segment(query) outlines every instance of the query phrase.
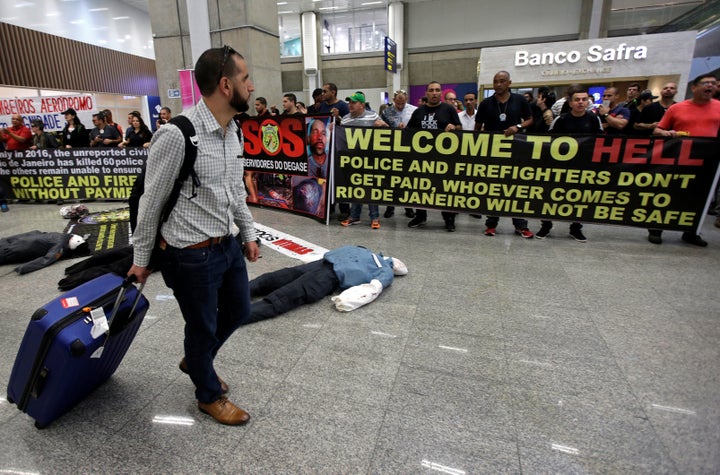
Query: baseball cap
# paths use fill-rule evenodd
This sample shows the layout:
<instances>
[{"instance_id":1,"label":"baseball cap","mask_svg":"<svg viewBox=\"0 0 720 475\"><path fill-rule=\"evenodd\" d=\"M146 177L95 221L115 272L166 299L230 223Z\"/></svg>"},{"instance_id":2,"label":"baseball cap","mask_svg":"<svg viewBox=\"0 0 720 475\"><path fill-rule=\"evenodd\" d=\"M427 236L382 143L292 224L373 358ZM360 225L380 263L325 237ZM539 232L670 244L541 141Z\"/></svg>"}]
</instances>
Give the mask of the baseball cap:
<instances>
[{"instance_id":1,"label":"baseball cap","mask_svg":"<svg viewBox=\"0 0 720 475\"><path fill-rule=\"evenodd\" d=\"M366 101L365 96L362 92L358 91L346 99L351 102L360 102L365 103Z\"/></svg>"},{"instance_id":2,"label":"baseball cap","mask_svg":"<svg viewBox=\"0 0 720 475\"><path fill-rule=\"evenodd\" d=\"M71 114L76 116L77 114L74 108L69 108L63 112L62 111L62 115Z\"/></svg>"},{"instance_id":3,"label":"baseball cap","mask_svg":"<svg viewBox=\"0 0 720 475\"><path fill-rule=\"evenodd\" d=\"M649 90L643 90L638 97L639 100L656 99L659 97L652 94L653 93Z\"/></svg>"}]
</instances>

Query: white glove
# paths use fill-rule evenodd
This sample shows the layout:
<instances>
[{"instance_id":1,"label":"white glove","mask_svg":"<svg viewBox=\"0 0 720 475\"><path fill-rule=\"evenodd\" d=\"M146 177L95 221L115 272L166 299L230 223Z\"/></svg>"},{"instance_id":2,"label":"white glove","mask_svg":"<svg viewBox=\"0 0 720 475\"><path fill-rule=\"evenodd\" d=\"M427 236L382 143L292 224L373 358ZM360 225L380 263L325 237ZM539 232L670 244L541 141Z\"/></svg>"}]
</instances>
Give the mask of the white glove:
<instances>
[{"instance_id":1,"label":"white glove","mask_svg":"<svg viewBox=\"0 0 720 475\"><path fill-rule=\"evenodd\" d=\"M358 285L347 289L340 294L330 298L335 304L337 310L347 312L354 310L373 301L379 296L383 289L381 281L374 279L369 283Z\"/></svg>"}]
</instances>

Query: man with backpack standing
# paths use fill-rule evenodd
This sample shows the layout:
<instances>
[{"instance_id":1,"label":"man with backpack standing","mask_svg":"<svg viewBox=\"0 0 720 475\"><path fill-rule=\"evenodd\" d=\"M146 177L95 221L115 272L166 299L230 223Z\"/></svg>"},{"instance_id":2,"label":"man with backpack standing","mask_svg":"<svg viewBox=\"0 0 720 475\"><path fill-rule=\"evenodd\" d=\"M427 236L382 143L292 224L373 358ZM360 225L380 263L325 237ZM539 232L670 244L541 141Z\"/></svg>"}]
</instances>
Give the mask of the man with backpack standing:
<instances>
[{"instance_id":1,"label":"man with backpack standing","mask_svg":"<svg viewBox=\"0 0 720 475\"><path fill-rule=\"evenodd\" d=\"M134 238L134 264L128 273L144 283L151 271L148 266L157 239L160 250L159 261L164 281L173 291L185 321L184 357L180 363L180 369L189 375L195 386L199 409L226 425L244 425L251 416L227 399L228 385L216 374L213 363L218 350L250 314L250 299L247 271L242 248L232 234L233 223L238 227L248 260L255 263L259 254L252 217L246 203L246 194L243 184L243 165L242 150L233 116L249 109L248 100L254 90L244 58L231 48L227 46L205 51L195 65L195 75L202 97L198 104L183 114L191 121L196 133L197 155L194 167L197 178L183 181L180 195L167 220L160 224L161 212L171 193L174 181L179 175L185 152L186 142L182 131L172 123L160 128L153 138L147 162L144 193L140 199L137 229Z\"/></svg>"}]
</instances>

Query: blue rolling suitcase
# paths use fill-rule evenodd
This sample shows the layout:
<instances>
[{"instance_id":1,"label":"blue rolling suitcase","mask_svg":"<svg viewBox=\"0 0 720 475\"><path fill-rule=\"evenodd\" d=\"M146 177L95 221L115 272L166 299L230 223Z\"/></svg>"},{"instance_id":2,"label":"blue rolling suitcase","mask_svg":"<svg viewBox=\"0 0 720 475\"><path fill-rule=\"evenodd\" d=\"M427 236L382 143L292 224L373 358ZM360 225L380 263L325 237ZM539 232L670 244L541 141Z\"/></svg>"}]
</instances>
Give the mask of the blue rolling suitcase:
<instances>
[{"instance_id":1,"label":"blue rolling suitcase","mask_svg":"<svg viewBox=\"0 0 720 475\"><path fill-rule=\"evenodd\" d=\"M18 352L9 381L7 400L35 419L35 426L42 429L68 411L109 378L116 370L132 342L149 307L148 301L142 294L142 287L136 288L131 281L114 274L106 274L90 281L62 295L36 311L32 316Z\"/></svg>"}]
</instances>

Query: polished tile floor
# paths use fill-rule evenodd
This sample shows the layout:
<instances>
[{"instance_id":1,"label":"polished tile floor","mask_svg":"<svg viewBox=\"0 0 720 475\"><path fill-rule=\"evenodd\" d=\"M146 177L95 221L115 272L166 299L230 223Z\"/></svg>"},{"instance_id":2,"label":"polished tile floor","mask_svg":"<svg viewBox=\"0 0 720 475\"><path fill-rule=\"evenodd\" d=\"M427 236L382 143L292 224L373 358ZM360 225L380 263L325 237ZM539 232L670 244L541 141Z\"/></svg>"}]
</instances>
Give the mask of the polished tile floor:
<instances>
[{"instance_id":1,"label":"polished tile floor","mask_svg":"<svg viewBox=\"0 0 720 475\"><path fill-rule=\"evenodd\" d=\"M230 398L254 416L246 427L221 427L196 409L191 381L176 368L182 354L182 321L170 292L156 275L145 289L152 305L138 336L117 373L78 407L42 431L5 399L0 399L0 474L163 473L284 474L392 474L561 473L680 474L720 473L720 232L708 218L702 232L711 245L703 250L680 242L680 232L666 232L663 246L647 243L645 230L587 225L585 245L568 238L561 222L548 240L524 240L512 234L510 219L502 219L495 238L482 236L483 223L468 216L458 216L456 233L446 233L439 212L431 212L425 229L409 229L403 216L380 220L383 228L328 226L273 210L253 209L257 222L327 248L356 243L404 259L410 270L371 304L352 313L338 313L328 299L272 320L241 328L218 355L217 370L231 386ZM19 342L33 310L58 294L55 288L69 261L20 277L7 265L0 267L0 382L6 385ZM55 205L18 204L0 216L0 237L32 230L61 231L65 225ZM265 246L262 259L250 266L251 277L298 262ZM90 202L93 212L114 206Z\"/></svg>"}]
</instances>

